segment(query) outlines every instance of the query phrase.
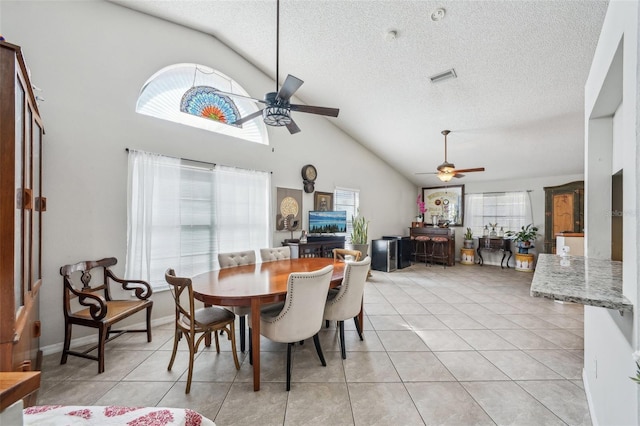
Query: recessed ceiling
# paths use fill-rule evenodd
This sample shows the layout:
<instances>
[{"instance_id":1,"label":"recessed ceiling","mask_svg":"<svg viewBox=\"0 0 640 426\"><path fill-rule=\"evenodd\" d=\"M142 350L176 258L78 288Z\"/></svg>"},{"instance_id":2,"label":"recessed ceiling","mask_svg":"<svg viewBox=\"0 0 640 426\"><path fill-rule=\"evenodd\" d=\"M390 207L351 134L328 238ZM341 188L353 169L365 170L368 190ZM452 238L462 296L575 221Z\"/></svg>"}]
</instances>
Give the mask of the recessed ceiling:
<instances>
[{"instance_id":1,"label":"recessed ceiling","mask_svg":"<svg viewBox=\"0 0 640 426\"><path fill-rule=\"evenodd\" d=\"M441 130L449 129L448 159L461 169L482 164L487 170L482 173L473 173L455 181L460 183L583 173L584 143L584 87L604 18L608 2L595 0L575 1L370 1L324 0L306 1L280 0L280 61L281 79L289 72L306 82L296 94L304 103L340 107L340 117L328 119L418 185L438 184L437 176L414 174L434 170L444 157ZM232 48L268 75L275 75L275 0L212 0L202 1L113 0L117 4L211 34ZM454 68L457 78L434 83L428 77ZM444 17L434 22L431 15L439 8L445 9ZM302 128L306 119L325 118L295 116ZM395 31L395 37L389 40L389 31ZM260 99L264 93L251 93Z\"/></svg>"}]
</instances>

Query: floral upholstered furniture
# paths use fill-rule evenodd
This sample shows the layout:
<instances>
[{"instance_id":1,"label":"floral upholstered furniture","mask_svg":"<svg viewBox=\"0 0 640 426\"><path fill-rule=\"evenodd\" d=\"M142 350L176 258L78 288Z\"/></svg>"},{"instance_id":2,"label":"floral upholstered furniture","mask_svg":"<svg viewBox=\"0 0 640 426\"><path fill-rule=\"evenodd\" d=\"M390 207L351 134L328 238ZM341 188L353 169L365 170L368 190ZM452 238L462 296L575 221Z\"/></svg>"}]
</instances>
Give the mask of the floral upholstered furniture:
<instances>
[{"instance_id":1,"label":"floral upholstered furniture","mask_svg":"<svg viewBox=\"0 0 640 426\"><path fill-rule=\"evenodd\" d=\"M92 406L77 406L45 405L29 407L23 410L23 425L67 425L71 426L90 425L102 426L123 425L148 426L216 426L213 421L190 409L155 407Z\"/></svg>"}]
</instances>

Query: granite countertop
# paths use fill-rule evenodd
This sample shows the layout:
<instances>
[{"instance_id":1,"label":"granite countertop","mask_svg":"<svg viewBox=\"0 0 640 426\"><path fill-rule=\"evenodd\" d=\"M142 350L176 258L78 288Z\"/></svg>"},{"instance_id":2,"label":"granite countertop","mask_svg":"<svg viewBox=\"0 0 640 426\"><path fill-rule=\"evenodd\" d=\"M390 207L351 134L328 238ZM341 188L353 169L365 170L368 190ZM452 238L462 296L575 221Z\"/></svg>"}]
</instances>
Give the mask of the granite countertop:
<instances>
[{"instance_id":1,"label":"granite countertop","mask_svg":"<svg viewBox=\"0 0 640 426\"><path fill-rule=\"evenodd\" d=\"M581 304L601 307L622 311L633 311L633 305L622 293L622 262L600 259L593 259L580 256L562 256L550 254L539 254L530 292L532 296L550 298L555 300L573 302Z\"/></svg>"}]
</instances>

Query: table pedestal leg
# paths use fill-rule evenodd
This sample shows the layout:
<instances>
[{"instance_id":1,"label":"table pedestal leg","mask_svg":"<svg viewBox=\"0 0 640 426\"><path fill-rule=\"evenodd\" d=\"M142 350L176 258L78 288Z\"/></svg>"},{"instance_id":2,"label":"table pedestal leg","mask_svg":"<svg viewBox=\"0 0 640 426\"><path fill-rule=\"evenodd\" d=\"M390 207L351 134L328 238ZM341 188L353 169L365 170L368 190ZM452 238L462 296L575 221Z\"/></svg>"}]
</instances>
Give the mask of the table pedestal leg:
<instances>
[{"instance_id":1,"label":"table pedestal leg","mask_svg":"<svg viewBox=\"0 0 640 426\"><path fill-rule=\"evenodd\" d=\"M251 299L251 311L252 325L251 323L252 331L251 335L253 370L253 377L254 391L260 391L260 300L256 298Z\"/></svg>"}]
</instances>

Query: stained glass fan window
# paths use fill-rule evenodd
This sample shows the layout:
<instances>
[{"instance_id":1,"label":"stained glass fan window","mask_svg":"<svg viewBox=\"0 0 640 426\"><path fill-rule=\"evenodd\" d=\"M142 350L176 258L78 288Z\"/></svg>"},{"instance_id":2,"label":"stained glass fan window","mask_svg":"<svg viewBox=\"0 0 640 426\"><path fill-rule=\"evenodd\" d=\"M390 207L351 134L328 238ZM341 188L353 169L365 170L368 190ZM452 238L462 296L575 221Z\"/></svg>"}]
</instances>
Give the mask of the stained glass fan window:
<instances>
[{"instance_id":1,"label":"stained glass fan window","mask_svg":"<svg viewBox=\"0 0 640 426\"><path fill-rule=\"evenodd\" d=\"M266 126L261 118L248 121L239 126L234 124L238 119L259 110L257 102L241 97L231 97L219 91L247 97L251 97L239 84L221 72L199 64L184 63L169 66L160 70L150 77L142 88L136 106L136 112L182 124L262 144L269 145Z\"/></svg>"},{"instance_id":2,"label":"stained glass fan window","mask_svg":"<svg viewBox=\"0 0 640 426\"><path fill-rule=\"evenodd\" d=\"M190 89L183 95L180 108L181 111L193 115L218 121L222 123L239 127L241 127L234 122L241 117L234 102L227 96L220 93L211 87L205 86L197 86Z\"/></svg>"}]
</instances>

